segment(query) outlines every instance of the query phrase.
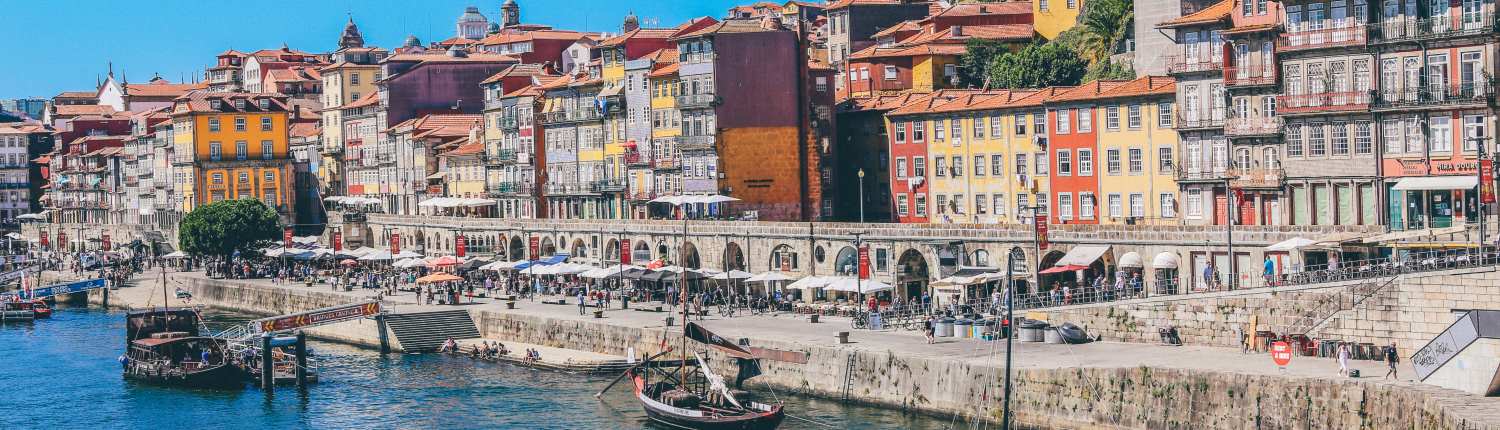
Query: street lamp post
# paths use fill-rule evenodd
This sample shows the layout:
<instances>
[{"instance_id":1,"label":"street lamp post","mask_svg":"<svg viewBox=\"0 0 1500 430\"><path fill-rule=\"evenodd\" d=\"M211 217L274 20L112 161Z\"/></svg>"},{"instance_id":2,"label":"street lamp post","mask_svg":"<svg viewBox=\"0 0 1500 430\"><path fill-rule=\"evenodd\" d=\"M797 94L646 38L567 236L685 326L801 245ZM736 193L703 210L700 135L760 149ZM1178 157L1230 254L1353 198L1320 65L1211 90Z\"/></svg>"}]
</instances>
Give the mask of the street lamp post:
<instances>
[{"instance_id":1,"label":"street lamp post","mask_svg":"<svg viewBox=\"0 0 1500 430\"><path fill-rule=\"evenodd\" d=\"M1005 322L1009 328L1006 333L1006 347L1005 370L1003 419L1002 428L1009 430L1011 421L1011 401L1012 383L1011 379L1012 371L1012 355L1013 338L1018 327L1013 320L1014 286L1014 273L1015 263L1018 258L1024 262L1024 252L1018 247L1012 247L1007 256L1007 266L1005 283L1006 287L1006 318Z\"/></svg>"},{"instance_id":2,"label":"street lamp post","mask_svg":"<svg viewBox=\"0 0 1500 430\"><path fill-rule=\"evenodd\" d=\"M865 223L864 206L865 202L863 197L864 189L863 182L865 175L865 171L861 168L857 170L857 174L859 185L858 189L859 211L859 219L860 223Z\"/></svg>"}]
</instances>

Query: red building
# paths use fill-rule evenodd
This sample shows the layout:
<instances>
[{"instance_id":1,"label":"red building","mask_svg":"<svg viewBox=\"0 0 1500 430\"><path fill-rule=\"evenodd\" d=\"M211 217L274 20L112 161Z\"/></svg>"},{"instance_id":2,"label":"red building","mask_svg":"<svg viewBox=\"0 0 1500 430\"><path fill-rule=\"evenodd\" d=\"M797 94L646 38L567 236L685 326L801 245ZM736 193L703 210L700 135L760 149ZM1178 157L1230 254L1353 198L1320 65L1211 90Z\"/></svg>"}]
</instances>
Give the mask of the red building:
<instances>
[{"instance_id":1,"label":"red building","mask_svg":"<svg viewBox=\"0 0 1500 430\"><path fill-rule=\"evenodd\" d=\"M1101 97L1107 92L1126 83L1126 81L1092 81L1052 97L1047 104L1048 139L1045 150L1048 158L1051 198L1050 213L1053 224L1098 224L1098 217L1091 215L1098 211L1082 209L1085 205L1096 208L1099 191L1098 175L1082 175L1076 165L1080 153L1099 154L1096 120L1092 101Z\"/></svg>"},{"instance_id":2,"label":"red building","mask_svg":"<svg viewBox=\"0 0 1500 430\"><path fill-rule=\"evenodd\" d=\"M941 92L935 92L910 100L901 100L906 104L887 113L887 134L890 138L887 151L890 155L889 163L892 213L895 221L902 223L929 223L932 211L929 205L929 171L926 161L928 157L927 140L927 121L919 115L931 112L936 106L949 101Z\"/></svg>"}]
</instances>

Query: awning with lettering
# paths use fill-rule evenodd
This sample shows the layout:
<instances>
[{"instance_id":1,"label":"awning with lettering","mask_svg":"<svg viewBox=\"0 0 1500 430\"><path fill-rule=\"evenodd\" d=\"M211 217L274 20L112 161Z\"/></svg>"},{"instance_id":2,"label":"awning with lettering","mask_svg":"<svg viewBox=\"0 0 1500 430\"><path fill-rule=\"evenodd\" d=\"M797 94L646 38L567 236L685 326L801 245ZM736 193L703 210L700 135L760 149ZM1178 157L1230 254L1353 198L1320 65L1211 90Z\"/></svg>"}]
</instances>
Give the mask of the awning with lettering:
<instances>
[{"instance_id":1,"label":"awning with lettering","mask_svg":"<svg viewBox=\"0 0 1500 430\"><path fill-rule=\"evenodd\" d=\"M1110 250L1110 245L1080 245L1071 249L1053 265L1059 267L1072 265L1079 266L1089 266Z\"/></svg>"},{"instance_id":2,"label":"awning with lettering","mask_svg":"<svg viewBox=\"0 0 1500 430\"><path fill-rule=\"evenodd\" d=\"M1478 183L1478 176L1434 176L1430 177L1408 177L1400 179L1392 189L1402 191L1446 190L1467 189L1477 187Z\"/></svg>"}]
</instances>

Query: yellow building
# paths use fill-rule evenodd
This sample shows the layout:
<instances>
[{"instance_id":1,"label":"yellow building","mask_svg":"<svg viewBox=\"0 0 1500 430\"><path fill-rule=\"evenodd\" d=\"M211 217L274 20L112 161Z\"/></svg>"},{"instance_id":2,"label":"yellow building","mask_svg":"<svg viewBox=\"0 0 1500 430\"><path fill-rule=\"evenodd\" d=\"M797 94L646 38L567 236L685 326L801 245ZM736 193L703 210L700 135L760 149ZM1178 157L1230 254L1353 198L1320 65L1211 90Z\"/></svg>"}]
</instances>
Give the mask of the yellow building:
<instances>
[{"instance_id":1,"label":"yellow building","mask_svg":"<svg viewBox=\"0 0 1500 430\"><path fill-rule=\"evenodd\" d=\"M183 211L187 212L200 205L229 199L248 198L260 199L284 216L289 216L293 190L291 164L288 148L289 108L286 97L278 94L234 93L214 93L195 91L176 100L172 112L174 127L173 143L182 175L175 179L183 193Z\"/></svg>"},{"instance_id":2,"label":"yellow building","mask_svg":"<svg viewBox=\"0 0 1500 430\"><path fill-rule=\"evenodd\" d=\"M633 193L632 198L641 204L655 197L680 194L681 190L680 152L676 146L676 138L681 135L682 116L676 105L677 98L681 93L682 82L678 74L679 64L670 56L663 56L662 60L648 75L650 103L649 121L651 125L650 142L640 142L635 165L640 167L631 169L630 189ZM636 214L642 217L649 216L642 205Z\"/></svg>"},{"instance_id":3,"label":"yellow building","mask_svg":"<svg viewBox=\"0 0 1500 430\"><path fill-rule=\"evenodd\" d=\"M450 148L445 152L439 154L441 172L445 172L446 187L445 192L445 197L466 198L484 198L486 190L486 175L483 157L485 150L485 143L479 139L477 129L470 137L444 146Z\"/></svg>"},{"instance_id":4,"label":"yellow building","mask_svg":"<svg viewBox=\"0 0 1500 430\"><path fill-rule=\"evenodd\" d=\"M1083 6L1083 0L1036 0L1032 2L1033 26L1037 34L1046 39L1051 40L1056 38L1059 34L1072 28L1077 25Z\"/></svg>"},{"instance_id":5,"label":"yellow building","mask_svg":"<svg viewBox=\"0 0 1500 430\"><path fill-rule=\"evenodd\" d=\"M381 78L381 66L377 63L386 57L388 52L382 48L347 47L333 53L335 63L320 69L323 89L321 100L324 108L321 121L322 158L317 174L326 191L343 194L345 190L343 180L346 175L340 170L344 140L342 107L378 91L375 83Z\"/></svg>"},{"instance_id":6,"label":"yellow building","mask_svg":"<svg viewBox=\"0 0 1500 430\"><path fill-rule=\"evenodd\" d=\"M1173 127L1175 116L1174 98L1175 84L1172 78L1158 76L1145 76L1100 93L1093 106L1094 123L1098 131L1097 159L1094 167L1099 178L1098 219L1101 224L1143 223L1148 224L1178 224L1177 185L1173 175L1178 136Z\"/></svg>"}]
</instances>

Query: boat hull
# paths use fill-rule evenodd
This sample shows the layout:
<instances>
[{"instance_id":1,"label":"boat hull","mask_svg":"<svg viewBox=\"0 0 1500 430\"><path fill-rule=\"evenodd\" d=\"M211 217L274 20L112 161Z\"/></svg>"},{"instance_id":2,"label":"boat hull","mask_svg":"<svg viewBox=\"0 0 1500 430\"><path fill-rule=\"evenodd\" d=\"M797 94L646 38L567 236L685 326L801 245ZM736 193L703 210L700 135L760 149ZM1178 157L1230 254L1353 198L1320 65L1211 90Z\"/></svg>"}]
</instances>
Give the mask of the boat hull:
<instances>
[{"instance_id":1,"label":"boat hull","mask_svg":"<svg viewBox=\"0 0 1500 430\"><path fill-rule=\"evenodd\" d=\"M641 402L647 417L653 421L675 428L697 430L770 430L778 428L785 417L781 405L766 405L762 411L751 411L729 415L720 415L700 409L686 409L673 407L659 402L638 391L637 396Z\"/></svg>"},{"instance_id":2,"label":"boat hull","mask_svg":"<svg viewBox=\"0 0 1500 430\"><path fill-rule=\"evenodd\" d=\"M194 371L156 371L143 367L127 368L124 374L125 378L139 382L154 385L191 388L222 389L238 389L244 387L245 376L239 368L229 364L225 364Z\"/></svg>"}]
</instances>

